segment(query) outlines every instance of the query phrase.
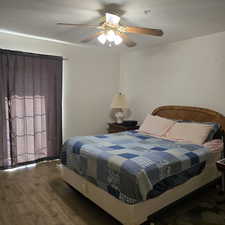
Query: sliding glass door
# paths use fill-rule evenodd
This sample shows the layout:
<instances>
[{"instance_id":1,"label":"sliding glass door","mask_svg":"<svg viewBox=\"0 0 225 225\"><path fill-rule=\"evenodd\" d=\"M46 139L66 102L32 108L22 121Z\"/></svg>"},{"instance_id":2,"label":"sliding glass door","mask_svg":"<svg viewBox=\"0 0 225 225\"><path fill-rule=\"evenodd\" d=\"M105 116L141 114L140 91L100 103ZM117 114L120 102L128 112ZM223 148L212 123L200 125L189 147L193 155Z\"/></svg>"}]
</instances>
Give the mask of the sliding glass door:
<instances>
[{"instance_id":1,"label":"sliding glass door","mask_svg":"<svg viewBox=\"0 0 225 225\"><path fill-rule=\"evenodd\" d=\"M62 139L62 58L60 57L32 54L5 50L0 50L0 126L0 168L8 168L27 163L33 162L37 160L57 158L60 151Z\"/></svg>"}]
</instances>

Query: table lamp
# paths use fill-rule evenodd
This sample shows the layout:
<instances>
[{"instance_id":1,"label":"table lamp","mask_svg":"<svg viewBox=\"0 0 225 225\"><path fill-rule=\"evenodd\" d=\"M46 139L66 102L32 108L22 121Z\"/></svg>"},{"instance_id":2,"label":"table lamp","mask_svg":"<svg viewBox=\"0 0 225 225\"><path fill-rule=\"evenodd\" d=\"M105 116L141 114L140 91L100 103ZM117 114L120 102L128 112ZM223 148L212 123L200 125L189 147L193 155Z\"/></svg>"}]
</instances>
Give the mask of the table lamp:
<instances>
[{"instance_id":1,"label":"table lamp","mask_svg":"<svg viewBox=\"0 0 225 225\"><path fill-rule=\"evenodd\" d=\"M124 118L125 116L125 112L128 108L128 105L127 100L124 94L120 93L119 93L114 96L111 104L111 108L114 112L115 120L116 118L116 123L120 124L123 123Z\"/></svg>"}]
</instances>

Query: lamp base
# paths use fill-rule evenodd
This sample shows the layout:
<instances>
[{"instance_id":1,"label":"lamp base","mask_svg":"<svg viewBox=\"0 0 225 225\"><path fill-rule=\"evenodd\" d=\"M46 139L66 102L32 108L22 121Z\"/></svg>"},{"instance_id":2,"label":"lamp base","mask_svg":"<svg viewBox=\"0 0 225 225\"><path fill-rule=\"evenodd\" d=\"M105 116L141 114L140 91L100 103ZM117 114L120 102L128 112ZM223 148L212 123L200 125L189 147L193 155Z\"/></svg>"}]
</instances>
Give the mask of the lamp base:
<instances>
[{"instance_id":1,"label":"lamp base","mask_svg":"<svg viewBox=\"0 0 225 225\"><path fill-rule=\"evenodd\" d=\"M121 111L119 111L115 113L116 121L116 123L121 124L123 123L124 117L124 113Z\"/></svg>"}]
</instances>

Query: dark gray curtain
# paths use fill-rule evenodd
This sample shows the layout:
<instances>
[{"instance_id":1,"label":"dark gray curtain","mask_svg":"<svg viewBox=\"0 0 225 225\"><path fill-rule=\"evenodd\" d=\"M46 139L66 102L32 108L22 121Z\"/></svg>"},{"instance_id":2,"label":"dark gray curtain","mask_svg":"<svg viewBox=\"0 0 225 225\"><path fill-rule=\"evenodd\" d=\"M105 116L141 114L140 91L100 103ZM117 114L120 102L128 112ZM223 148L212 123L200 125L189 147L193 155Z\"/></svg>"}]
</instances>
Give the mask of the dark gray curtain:
<instances>
[{"instance_id":1,"label":"dark gray curtain","mask_svg":"<svg viewBox=\"0 0 225 225\"><path fill-rule=\"evenodd\" d=\"M60 57L42 55L27 53L5 50L0 50L0 139L0 168L8 168L34 161L45 159L57 158L60 151L62 139L62 58Z\"/></svg>"}]
</instances>

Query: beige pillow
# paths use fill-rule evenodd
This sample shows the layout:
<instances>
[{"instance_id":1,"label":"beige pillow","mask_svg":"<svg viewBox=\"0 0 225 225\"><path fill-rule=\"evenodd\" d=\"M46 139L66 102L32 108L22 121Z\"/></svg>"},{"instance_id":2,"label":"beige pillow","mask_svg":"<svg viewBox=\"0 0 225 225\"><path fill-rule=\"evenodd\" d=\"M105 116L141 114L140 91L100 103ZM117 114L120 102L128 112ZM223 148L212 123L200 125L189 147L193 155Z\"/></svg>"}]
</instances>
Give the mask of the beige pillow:
<instances>
[{"instance_id":1,"label":"beige pillow","mask_svg":"<svg viewBox=\"0 0 225 225\"><path fill-rule=\"evenodd\" d=\"M178 122L169 130L165 136L166 137L170 139L174 139L184 141L190 142L194 144L202 145L208 136L208 135L212 128L212 126L203 124L193 123L180 123Z\"/></svg>"},{"instance_id":2,"label":"beige pillow","mask_svg":"<svg viewBox=\"0 0 225 225\"><path fill-rule=\"evenodd\" d=\"M161 136L165 135L168 130L175 124L175 121L168 119L157 116L155 116L148 114L144 121L139 129L139 131L147 133L152 135Z\"/></svg>"}]
</instances>

